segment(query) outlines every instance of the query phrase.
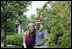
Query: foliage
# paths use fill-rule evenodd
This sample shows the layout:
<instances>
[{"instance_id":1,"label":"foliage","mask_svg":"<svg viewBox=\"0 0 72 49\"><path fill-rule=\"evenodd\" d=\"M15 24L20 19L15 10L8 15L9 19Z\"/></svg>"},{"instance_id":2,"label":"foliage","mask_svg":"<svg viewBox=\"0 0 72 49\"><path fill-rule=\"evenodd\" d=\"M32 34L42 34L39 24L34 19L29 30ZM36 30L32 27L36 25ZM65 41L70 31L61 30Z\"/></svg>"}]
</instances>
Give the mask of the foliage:
<instances>
[{"instance_id":1,"label":"foliage","mask_svg":"<svg viewBox=\"0 0 72 49\"><path fill-rule=\"evenodd\" d=\"M23 34L17 34L13 35L7 35L6 38L7 44L19 46L22 46L23 44Z\"/></svg>"},{"instance_id":2,"label":"foliage","mask_svg":"<svg viewBox=\"0 0 72 49\"><path fill-rule=\"evenodd\" d=\"M30 17L30 23L34 23L35 26L35 19L36 15L34 14L33 13Z\"/></svg>"},{"instance_id":3,"label":"foliage","mask_svg":"<svg viewBox=\"0 0 72 49\"><path fill-rule=\"evenodd\" d=\"M40 9L39 10L37 9L37 12L40 12L38 13L38 17L40 17L41 20L44 22L43 27L40 29L40 31L44 30L44 29L47 29L50 28L50 31L51 33L48 34L48 38L47 39L44 39L44 42L45 40L49 43L48 48L70 48L71 47L71 1L55 1L56 2L48 1L47 3L44 4L44 6ZM48 5L51 5L51 7L48 7ZM62 36L60 34L63 34ZM58 37L58 35L60 36ZM56 39L57 37L58 39ZM57 42L55 43L55 41ZM48 39L48 40L47 39ZM57 41L56 40L57 40Z\"/></svg>"},{"instance_id":4,"label":"foliage","mask_svg":"<svg viewBox=\"0 0 72 49\"><path fill-rule=\"evenodd\" d=\"M20 24L23 21L23 18L25 18L25 16L24 13L28 11L28 10L27 8L29 5L31 5L31 1L1 1L1 15L2 17L1 17L1 26L2 26L2 28L4 28L4 24L5 24L5 19L9 20L6 22L8 27L9 27L8 25L10 25L10 21L15 21L15 20L18 20ZM9 22L7 23L7 22ZM5 17L6 17L6 18ZM9 24L8 23L9 23ZM13 24L13 23L12 24ZM11 26L12 26L12 25Z\"/></svg>"},{"instance_id":5,"label":"foliage","mask_svg":"<svg viewBox=\"0 0 72 49\"><path fill-rule=\"evenodd\" d=\"M7 28L7 32L14 32L15 30L15 21L11 21L10 19L7 19L7 26L8 24Z\"/></svg>"},{"instance_id":6,"label":"foliage","mask_svg":"<svg viewBox=\"0 0 72 49\"><path fill-rule=\"evenodd\" d=\"M21 25L21 21L23 20L21 19L24 14L24 13L28 11L27 7L30 5L31 5L32 2L31 1L1 1L1 28L4 29L4 47L6 47L6 33L7 33L7 31L9 31L9 30L7 30L7 27L11 29L14 29L14 23L12 23L13 21L18 20ZM11 20L10 22L6 20ZM11 26L13 26L13 28L10 28ZM10 27L10 23L12 24ZM8 24L7 22L9 22ZM12 21L12 22L11 21ZM11 31L11 30L10 31ZM13 30L12 31L13 31Z\"/></svg>"}]
</instances>

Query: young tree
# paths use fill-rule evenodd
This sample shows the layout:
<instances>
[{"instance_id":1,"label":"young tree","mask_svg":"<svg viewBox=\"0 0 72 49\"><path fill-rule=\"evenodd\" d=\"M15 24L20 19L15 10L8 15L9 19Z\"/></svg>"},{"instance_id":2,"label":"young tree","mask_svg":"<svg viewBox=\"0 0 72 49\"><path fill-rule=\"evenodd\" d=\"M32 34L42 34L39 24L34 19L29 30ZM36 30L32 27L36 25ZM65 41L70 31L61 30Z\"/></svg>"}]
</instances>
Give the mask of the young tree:
<instances>
[{"instance_id":1,"label":"young tree","mask_svg":"<svg viewBox=\"0 0 72 49\"><path fill-rule=\"evenodd\" d=\"M1 26L4 30L4 47L8 46L7 45L6 42L6 38L7 28L8 24L7 26L7 21L8 19L13 20L18 20L19 22L21 15L25 14L23 13L29 10L27 8L30 4L31 6L31 1L1 1Z\"/></svg>"}]
</instances>

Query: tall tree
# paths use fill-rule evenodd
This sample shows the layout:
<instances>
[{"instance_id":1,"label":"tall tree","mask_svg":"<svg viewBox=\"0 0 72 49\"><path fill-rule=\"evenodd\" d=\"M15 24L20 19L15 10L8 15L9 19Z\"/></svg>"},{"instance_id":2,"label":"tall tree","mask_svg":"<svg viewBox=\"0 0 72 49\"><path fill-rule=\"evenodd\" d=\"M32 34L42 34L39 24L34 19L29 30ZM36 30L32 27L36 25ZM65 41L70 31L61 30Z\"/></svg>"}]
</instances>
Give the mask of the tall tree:
<instances>
[{"instance_id":1,"label":"tall tree","mask_svg":"<svg viewBox=\"0 0 72 49\"><path fill-rule=\"evenodd\" d=\"M31 1L1 1L1 26L4 30L4 47L8 46L7 45L6 43L6 39L7 27L7 21L8 19L13 20L20 20L21 15L22 15L27 11L29 10L27 8L30 4L31 6Z\"/></svg>"}]
</instances>

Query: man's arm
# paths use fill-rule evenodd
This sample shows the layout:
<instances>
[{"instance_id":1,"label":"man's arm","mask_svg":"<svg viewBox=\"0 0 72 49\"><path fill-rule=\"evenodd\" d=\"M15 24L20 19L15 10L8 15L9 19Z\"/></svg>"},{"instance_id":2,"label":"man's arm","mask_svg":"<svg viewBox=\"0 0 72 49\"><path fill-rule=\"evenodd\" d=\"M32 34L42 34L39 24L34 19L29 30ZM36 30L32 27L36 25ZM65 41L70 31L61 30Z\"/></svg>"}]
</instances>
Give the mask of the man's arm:
<instances>
[{"instance_id":1,"label":"man's arm","mask_svg":"<svg viewBox=\"0 0 72 49\"><path fill-rule=\"evenodd\" d=\"M44 39L45 38L49 37L48 36L48 32L46 28L43 32ZM48 46L48 42L45 42L44 45L45 48L49 47Z\"/></svg>"}]
</instances>

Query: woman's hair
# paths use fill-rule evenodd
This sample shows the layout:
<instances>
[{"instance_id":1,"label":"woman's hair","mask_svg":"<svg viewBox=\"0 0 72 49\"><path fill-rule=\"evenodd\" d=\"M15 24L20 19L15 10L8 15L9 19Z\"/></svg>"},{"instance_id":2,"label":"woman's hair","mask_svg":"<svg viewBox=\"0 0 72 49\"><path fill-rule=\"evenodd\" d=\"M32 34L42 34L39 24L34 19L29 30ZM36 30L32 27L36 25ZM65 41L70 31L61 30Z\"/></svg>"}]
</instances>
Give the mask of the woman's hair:
<instances>
[{"instance_id":1,"label":"woman's hair","mask_svg":"<svg viewBox=\"0 0 72 49\"><path fill-rule=\"evenodd\" d=\"M35 28L33 23L29 23L29 25L27 27L28 33L29 31L29 35L30 37L30 33L29 26L32 26L33 24L34 30L32 33L35 35Z\"/></svg>"}]
</instances>

